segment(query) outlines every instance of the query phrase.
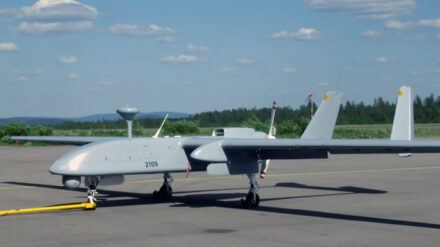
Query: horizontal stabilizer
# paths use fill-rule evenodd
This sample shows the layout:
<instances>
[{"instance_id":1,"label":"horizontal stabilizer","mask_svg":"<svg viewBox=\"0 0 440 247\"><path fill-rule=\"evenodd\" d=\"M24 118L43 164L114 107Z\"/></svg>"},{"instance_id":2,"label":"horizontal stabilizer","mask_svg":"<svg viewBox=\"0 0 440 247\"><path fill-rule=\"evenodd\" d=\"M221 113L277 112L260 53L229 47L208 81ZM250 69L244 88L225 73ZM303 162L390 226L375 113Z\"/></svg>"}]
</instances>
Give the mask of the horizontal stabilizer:
<instances>
[{"instance_id":1,"label":"horizontal stabilizer","mask_svg":"<svg viewBox=\"0 0 440 247\"><path fill-rule=\"evenodd\" d=\"M316 113L308 125L306 129L300 139L325 139L323 140L331 139L335 126L341 102L342 102L342 93L339 92L329 91L324 97L323 101L320 104Z\"/></svg>"}]
</instances>

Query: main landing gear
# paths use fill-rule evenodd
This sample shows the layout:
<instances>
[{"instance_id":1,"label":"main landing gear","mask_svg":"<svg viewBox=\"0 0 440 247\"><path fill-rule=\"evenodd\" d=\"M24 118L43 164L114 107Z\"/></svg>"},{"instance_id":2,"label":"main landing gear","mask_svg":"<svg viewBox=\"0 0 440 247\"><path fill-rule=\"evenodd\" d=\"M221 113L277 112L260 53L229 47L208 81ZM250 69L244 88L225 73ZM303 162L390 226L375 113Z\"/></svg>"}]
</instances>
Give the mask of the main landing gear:
<instances>
[{"instance_id":1,"label":"main landing gear","mask_svg":"<svg viewBox=\"0 0 440 247\"><path fill-rule=\"evenodd\" d=\"M172 190L171 183L173 182L173 178L170 173L164 173L164 180L163 184L159 190L160 191L154 191L153 193L153 197L157 199L167 199L171 198L173 190L172 192Z\"/></svg>"},{"instance_id":2,"label":"main landing gear","mask_svg":"<svg viewBox=\"0 0 440 247\"><path fill-rule=\"evenodd\" d=\"M250 182L250 189L245 199L241 199L241 206L244 208L253 208L258 206L260 201L260 198L258 194L257 193L259 189L258 184L255 177L255 174L248 174L248 175Z\"/></svg>"}]
</instances>

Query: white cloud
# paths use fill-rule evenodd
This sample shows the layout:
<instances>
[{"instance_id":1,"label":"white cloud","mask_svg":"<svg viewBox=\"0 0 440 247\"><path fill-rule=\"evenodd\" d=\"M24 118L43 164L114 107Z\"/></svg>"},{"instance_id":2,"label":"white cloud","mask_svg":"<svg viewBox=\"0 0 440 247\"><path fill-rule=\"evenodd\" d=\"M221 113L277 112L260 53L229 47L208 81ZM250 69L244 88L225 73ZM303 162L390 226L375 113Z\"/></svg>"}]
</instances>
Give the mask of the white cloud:
<instances>
[{"instance_id":1,"label":"white cloud","mask_svg":"<svg viewBox=\"0 0 440 247\"><path fill-rule=\"evenodd\" d=\"M375 61L375 63L380 64L384 64L389 62L389 60L385 57L377 57Z\"/></svg>"},{"instance_id":2,"label":"white cloud","mask_svg":"<svg viewBox=\"0 0 440 247\"><path fill-rule=\"evenodd\" d=\"M396 20L390 19L385 21L384 26L389 29L393 29L400 30L408 29L414 26L414 23L410 21L406 22L401 22Z\"/></svg>"},{"instance_id":3,"label":"white cloud","mask_svg":"<svg viewBox=\"0 0 440 247\"><path fill-rule=\"evenodd\" d=\"M311 9L320 11L339 12L351 14L355 16L360 19L388 19L393 18L404 15L409 15L416 6L415 0L305 0L305 1Z\"/></svg>"},{"instance_id":4,"label":"white cloud","mask_svg":"<svg viewBox=\"0 0 440 247\"><path fill-rule=\"evenodd\" d=\"M237 60L237 63L243 65L253 64L257 63L253 60L245 58L241 58Z\"/></svg>"},{"instance_id":5,"label":"white cloud","mask_svg":"<svg viewBox=\"0 0 440 247\"><path fill-rule=\"evenodd\" d=\"M436 28L440 28L440 18L438 19L424 19L419 21L419 25L422 26Z\"/></svg>"},{"instance_id":6,"label":"white cloud","mask_svg":"<svg viewBox=\"0 0 440 247\"><path fill-rule=\"evenodd\" d=\"M160 38L159 36L156 40L156 41L161 42L168 43L173 42L175 41L173 37L169 36L161 36Z\"/></svg>"},{"instance_id":7,"label":"white cloud","mask_svg":"<svg viewBox=\"0 0 440 247\"><path fill-rule=\"evenodd\" d=\"M25 20L31 20L41 22L62 22L66 21L89 20L97 17L98 12L95 8L81 3L74 0L40 0L31 6L26 6L19 9L18 18Z\"/></svg>"},{"instance_id":8,"label":"white cloud","mask_svg":"<svg viewBox=\"0 0 440 247\"><path fill-rule=\"evenodd\" d=\"M16 14L18 10L14 8L0 8L0 15L12 15Z\"/></svg>"},{"instance_id":9,"label":"white cloud","mask_svg":"<svg viewBox=\"0 0 440 247\"><path fill-rule=\"evenodd\" d=\"M301 28L296 32L292 32L290 33L286 31L282 31L277 33L272 34L271 37L274 39L285 39L304 40L317 40L323 38L323 35L317 30L313 28Z\"/></svg>"},{"instance_id":10,"label":"white cloud","mask_svg":"<svg viewBox=\"0 0 440 247\"><path fill-rule=\"evenodd\" d=\"M22 22L19 27L16 31L19 33L31 35L40 35L52 33L59 33L68 32L83 31L91 28L93 24L91 21L77 21L75 22L49 22L51 23L35 22L30 23L28 22Z\"/></svg>"},{"instance_id":11,"label":"white cloud","mask_svg":"<svg viewBox=\"0 0 440 247\"><path fill-rule=\"evenodd\" d=\"M10 42L11 43L0 43L0 52L11 52L18 51L19 49L14 43Z\"/></svg>"},{"instance_id":12,"label":"white cloud","mask_svg":"<svg viewBox=\"0 0 440 247\"><path fill-rule=\"evenodd\" d=\"M116 84L116 82L112 80L101 80L99 81L93 85L99 87L104 87L111 86L115 84Z\"/></svg>"},{"instance_id":13,"label":"white cloud","mask_svg":"<svg viewBox=\"0 0 440 247\"><path fill-rule=\"evenodd\" d=\"M190 44L186 47L187 51L192 52L208 52L209 50L209 48L204 46L200 46L198 47L191 44Z\"/></svg>"},{"instance_id":14,"label":"white cloud","mask_svg":"<svg viewBox=\"0 0 440 247\"><path fill-rule=\"evenodd\" d=\"M68 78L71 79L75 79L79 78L79 75L74 73L72 73L68 75Z\"/></svg>"},{"instance_id":15,"label":"white cloud","mask_svg":"<svg viewBox=\"0 0 440 247\"><path fill-rule=\"evenodd\" d=\"M291 67L287 67L285 68L284 68L283 72L286 73L296 73L296 69Z\"/></svg>"},{"instance_id":16,"label":"white cloud","mask_svg":"<svg viewBox=\"0 0 440 247\"><path fill-rule=\"evenodd\" d=\"M74 56L69 56L71 57L64 56L60 56L58 59L58 60L60 63L69 64L77 63L80 61Z\"/></svg>"},{"instance_id":17,"label":"white cloud","mask_svg":"<svg viewBox=\"0 0 440 247\"><path fill-rule=\"evenodd\" d=\"M367 38L375 38L380 36L381 34L380 32L371 30L366 30L368 31L364 31L362 34L362 36L366 37Z\"/></svg>"},{"instance_id":18,"label":"white cloud","mask_svg":"<svg viewBox=\"0 0 440 247\"><path fill-rule=\"evenodd\" d=\"M244 71L243 71L239 69L228 67L223 67L218 69L215 71L225 74L236 75L240 75L244 74Z\"/></svg>"},{"instance_id":19,"label":"white cloud","mask_svg":"<svg viewBox=\"0 0 440 247\"><path fill-rule=\"evenodd\" d=\"M98 16L98 11L94 8L88 5L83 4L74 0L40 0L31 6L26 6L21 8L16 15L17 18L22 21L16 31L22 34L38 35L54 33L71 32L83 31L92 28L92 22L90 21Z\"/></svg>"},{"instance_id":20,"label":"white cloud","mask_svg":"<svg viewBox=\"0 0 440 247\"><path fill-rule=\"evenodd\" d=\"M232 68L228 67L222 67L224 68L220 68L218 71L222 73L230 73L234 71Z\"/></svg>"},{"instance_id":21,"label":"white cloud","mask_svg":"<svg viewBox=\"0 0 440 247\"><path fill-rule=\"evenodd\" d=\"M26 81L27 79L27 77L26 76L22 76L17 79L21 81Z\"/></svg>"},{"instance_id":22,"label":"white cloud","mask_svg":"<svg viewBox=\"0 0 440 247\"><path fill-rule=\"evenodd\" d=\"M371 30L367 30L368 31L364 31L362 34L363 37L369 39L373 41L377 41L383 38L383 34L380 32Z\"/></svg>"},{"instance_id":23,"label":"white cloud","mask_svg":"<svg viewBox=\"0 0 440 247\"><path fill-rule=\"evenodd\" d=\"M122 35L136 36L155 35L164 35L171 34L177 32L173 29L168 27L160 27L156 25L153 24L147 27L139 27L138 25L122 24L118 24L111 26L107 29L111 32L115 34Z\"/></svg>"},{"instance_id":24,"label":"white cloud","mask_svg":"<svg viewBox=\"0 0 440 247\"><path fill-rule=\"evenodd\" d=\"M33 71L22 70L17 68L15 68L11 71L15 74L22 75L43 75L44 73L45 72L41 69L37 69Z\"/></svg>"},{"instance_id":25,"label":"white cloud","mask_svg":"<svg viewBox=\"0 0 440 247\"><path fill-rule=\"evenodd\" d=\"M168 56L161 59L162 62L167 63L194 63L203 61L203 59L193 55L189 55L181 54L183 55L175 56Z\"/></svg>"}]
</instances>

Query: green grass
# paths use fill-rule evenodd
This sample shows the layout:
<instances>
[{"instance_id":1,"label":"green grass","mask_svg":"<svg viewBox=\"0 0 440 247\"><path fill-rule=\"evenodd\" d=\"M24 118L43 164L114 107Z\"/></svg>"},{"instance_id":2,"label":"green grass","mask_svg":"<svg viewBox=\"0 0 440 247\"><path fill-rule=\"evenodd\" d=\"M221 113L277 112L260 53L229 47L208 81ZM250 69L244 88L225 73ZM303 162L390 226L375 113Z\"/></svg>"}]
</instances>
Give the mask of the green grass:
<instances>
[{"instance_id":1,"label":"green grass","mask_svg":"<svg viewBox=\"0 0 440 247\"><path fill-rule=\"evenodd\" d=\"M391 131L391 125L337 125L334 131L333 138L338 139L366 139L385 138L389 138Z\"/></svg>"},{"instance_id":2,"label":"green grass","mask_svg":"<svg viewBox=\"0 0 440 247\"><path fill-rule=\"evenodd\" d=\"M53 135L56 136L127 136L127 129L108 129L104 130L100 129L93 129L91 130L54 130ZM198 133L194 133L186 134L188 136L198 135L201 136L207 136L211 135L213 128L200 128ZM142 130L142 135L136 135L134 131L132 136L137 136L150 137L154 135L157 129L151 128L147 128ZM162 132L160 136L165 136Z\"/></svg>"},{"instance_id":3,"label":"green grass","mask_svg":"<svg viewBox=\"0 0 440 247\"><path fill-rule=\"evenodd\" d=\"M336 126L333 136L334 139L345 138L365 139L382 138L388 138L390 137L392 125L390 124L383 124L379 125L340 125ZM440 124L415 124L415 138L440 138Z\"/></svg>"}]
</instances>

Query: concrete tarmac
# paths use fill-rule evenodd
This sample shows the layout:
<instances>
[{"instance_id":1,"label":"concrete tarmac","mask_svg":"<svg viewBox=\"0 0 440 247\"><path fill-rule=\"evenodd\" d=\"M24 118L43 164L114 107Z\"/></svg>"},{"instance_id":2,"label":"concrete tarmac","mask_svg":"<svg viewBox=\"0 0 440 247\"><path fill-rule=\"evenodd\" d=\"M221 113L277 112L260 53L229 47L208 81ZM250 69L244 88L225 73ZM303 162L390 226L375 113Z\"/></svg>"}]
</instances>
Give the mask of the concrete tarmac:
<instances>
[{"instance_id":1,"label":"concrete tarmac","mask_svg":"<svg viewBox=\"0 0 440 247\"><path fill-rule=\"evenodd\" d=\"M187 179L184 174L174 174L174 197L170 200L160 201L153 199L151 193L161 186L161 175L145 175L127 176L124 185L99 187L98 208L94 211L74 210L4 216L0 217L0 246L45 246L267 246L399 246L440 246L440 154L417 154L410 158L399 158L394 155L333 155L327 160L304 160L272 161L268 176L263 180L259 179L261 203L257 209L240 209L239 200L247 194L249 183L246 176L209 177L206 173L190 173ZM61 185L61 177L48 174L48 168L58 157L75 147L65 146L47 147L0 147L0 210L37 207L82 202L86 199L86 189L68 190Z\"/></svg>"}]
</instances>

